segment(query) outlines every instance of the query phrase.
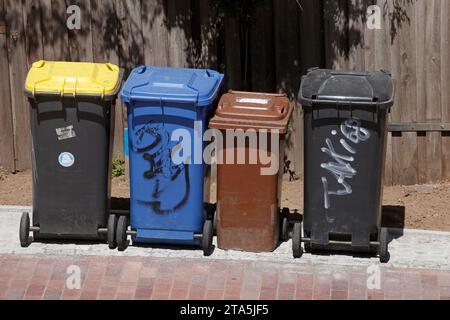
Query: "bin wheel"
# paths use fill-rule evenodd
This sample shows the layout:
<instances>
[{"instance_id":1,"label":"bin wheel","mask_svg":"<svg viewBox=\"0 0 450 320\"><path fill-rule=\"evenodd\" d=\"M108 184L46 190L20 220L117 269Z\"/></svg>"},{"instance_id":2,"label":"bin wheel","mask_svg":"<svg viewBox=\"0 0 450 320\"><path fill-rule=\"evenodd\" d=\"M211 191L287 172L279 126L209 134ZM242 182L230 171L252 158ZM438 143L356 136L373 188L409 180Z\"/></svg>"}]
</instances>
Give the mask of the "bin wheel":
<instances>
[{"instance_id":1,"label":"bin wheel","mask_svg":"<svg viewBox=\"0 0 450 320\"><path fill-rule=\"evenodd\" d=\"M29 246L29 242L30 224L30 220L29 213L27 212L23 212L20 223L20 230L19 234L21 247L25 248Z\"/></svg>"},{"instance_id":2,"label":"bin wheel","mask_svg":"<svg viewBox=\"0 0 450 320\"><path fill-rule=\"evenodd\" d=\"M390 259L390 255L388 251L389 234L387 228L381 228L379 239L380 244L379 247L379 254L380 262L383 263L387 263Z\"/></svg>"},{"instance_id":3,"label":"bin wheel","mask_svg":"<svg viewBox=\"0 0 450 320\"><path fill-rule=\"evenodd\" d=\"M111 250L113 250L117 248L116 238L117 220L118 220L116 215L112 214L109 216L108 223L108 227L107 239L108 245Z\"/></svg>"},{"instance_id":4,"label":"bin wheel","mask_svg":"<svg viewBox=\"0 0 450 320\"><path fill-rule=\"evenodd\" d=\"M218 223L218 212L216 211L213 216L213 227L214 235L216 235L217 237Z\"/></svg>"},{"instance_id":5,"label":"bin wheel","mask_svg":"<svg viewBox=\"0 0 450 320\"><path fill-rule=\"evenodd\" d=\"M210 220L206 220L206 221L203 227L202 245L202 249L204 254L204 256L209 256L212 254L213 248L213 236L214 232L213 227L213 222Z\"/></svg>"},{"instance_id":6,"label":"bin wheel","mask_svg":"<svg viewBox=\"0 0 450 320\"><path fill-rule=\"evenodd\" d=\"M289 228L290 226L288 217L283 217L282 221L281 230L281 239L282 241L286 241L289 240Z\"/></svg>"},{"instance_id":7,"label":"bin wheel","mask_svg":"<svg viewBox=\"0 0 450 320\"><path fill-rule=\"evenodd\" d=\"M303 249L301 245L302 241L302 231L303 227L302 223L298 222L294 224L292 240L292 244L293 254L294 258L301 258L303 254Z\"/></svg>"},{"instance_id":8,"label":"bin wheel","mask_svg":"<svg viewBox=\"0 0 450 320\"><path fill-rule=\"evenodd\" d=\"M127 217L123 216L120 216L117 223L116 234L116 243L119 251L125 251L128 245L128 234L127 236L128 222Z\"/></svg>"}]
</instances>

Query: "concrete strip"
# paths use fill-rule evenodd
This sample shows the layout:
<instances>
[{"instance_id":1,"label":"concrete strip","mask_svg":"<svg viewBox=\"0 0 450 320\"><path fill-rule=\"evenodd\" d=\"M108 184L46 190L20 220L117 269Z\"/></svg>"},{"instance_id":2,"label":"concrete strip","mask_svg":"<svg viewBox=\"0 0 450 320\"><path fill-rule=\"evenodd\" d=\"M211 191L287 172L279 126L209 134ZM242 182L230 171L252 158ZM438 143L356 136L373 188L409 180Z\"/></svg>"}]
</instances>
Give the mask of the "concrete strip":
<instances>
[{"instance_id":1,"label":"concrete strip","mask_svg":"<svg viewBox=\"0 0 450 320\"><path fill-rule=\"evenodd\" d=\"M263 253L259 254L221 250L217 248L212 256L207 258L203 257L202 251L194 248L166 247L150 246L146 247L138 246L130 246L124 253L116 250L109 250L106 244L49 243L33 243L27 248L20 248L18 233L21 213L24 207L0 207L0 255L17 254L25 255L44 256L60 255L69 256L135 256L142 257L149 256L165 258L181 258L238 260L293 263L307 265L315 265L319 264L341 266L367 266L380 263L377 257L353 256L345 254L315 255L305 254L302 259L294 260L292 256L291 242L283 243L274 253ZM450 233L416 230L403 230L394 229L389 232L393 239L389 247L391 261L384 267L423 269L450 270Z\"/></svg>"}]
</instances>

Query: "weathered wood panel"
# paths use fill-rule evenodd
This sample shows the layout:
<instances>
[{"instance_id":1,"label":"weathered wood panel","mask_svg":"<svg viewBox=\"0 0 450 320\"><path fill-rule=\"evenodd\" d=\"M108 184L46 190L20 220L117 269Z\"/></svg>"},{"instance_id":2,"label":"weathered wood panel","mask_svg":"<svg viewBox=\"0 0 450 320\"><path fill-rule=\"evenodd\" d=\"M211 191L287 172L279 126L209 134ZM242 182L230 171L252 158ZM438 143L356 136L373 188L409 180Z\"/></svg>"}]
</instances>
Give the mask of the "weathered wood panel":
<instances>
[{"instance_id":1,"label":"weathered wood panel","mask_svg":"<svg viewBox=\"0 0 450 320\"><path fill-rule=\"evenodd\" d=\"M9 66L7 42L7 27L5 19L5 0L0 0L0 70L4 71L2 77L2 81L0 85L0 98L1 96L0 105L0 165L9 170L15 171L14 150L13 119L11 105L11 92L9 74Z\"/></svg>"},{"instance_id":2,"label":"weathered wood panel","mask_svg":"<svg viewBox=\"0 0 450 320\"><path fill-rule=\"evenodd\" d=\"M450 123L450 93L448 89L450 86L450 1L444 1L444 6L442 10L442 21L443 25L442 34L442 47L445 52L442 58L443 68L442 88L444 88L443 93L445 97L442 102L442 122L446 123ZM442 135L442 173L442 178L448 181L450 180L450 133L448 132Z\"/></svg>"},{"instance_id":3,"label":"weathered wood panel","mask_svg":"<svg viewBox=\"0 0 450 320\"><path fill-rule=\"evenodd\" d=\"M155 1L146 1L142 2L142 29L145 52L145 62L147 65L160 66L169 66L169 33L166 25L167 21L165 6L164 2L160 0Z\"/></svg>"},{"instance_id":4,"label":"weathered wood panel","mask_svg":"<svg viewBox=\"0 0 450 320\"><path fill-rule=\"evenodd\" d=\"M28 62L29 65L44 58L44 51L42 30L41 23L41 0L31 0L26 2L29 5L23 6L24 16L24 21Z\"/></svg>"},{"instance_id":5,"label":"weathered wood panel","mask_svg":"<svg viewBox=\"0 0 450 320\"><path fill-rule=\"evenodd\" d=\"M161 0L149 1L131 0L29 0L5 2L6 26L3 31L0 23L0 64L3 70L9 70L0 83L2 97L0 138L1 144L0 165L15 169L13 158L17 158L17 169L30 168L29 152L30 148L28 105L22 94L28 64L40 59L76 61L112 62L126 69L126 73L139 64L182 67L206 67L220 70L226 74L226 87L239 90L284 91L294 98L298 90L301 76L308 68L316 66L360 70L390 69L398 83L397 99L389 120L397 122L450 123L449 78L449 2L444 0L413 1L371 0L265 0L249 11L250 19L241 12L215 11L208 0ZM450 140L449 133L434 132L404 133L389 134L386 161L385 180L387 184L408 184L429 182L449 178ZM291 127L288 157L297 175L301 176L303 163L302 118L301 109L296 109ZM120 103L117 107L114 154L123 154L123 128L126 120L125 107ZM383 10L382 30L369 30L366 25L366 7L375 3ZM70 3L81 7L81 30L68 30L66 24L68 16L67 7ZM241 23L252 22L246 27Z\"/></svg>"},{"instance_id":6,"label":"weathered wood panel","mask_svg":"<svg viewBox=\"0 0 450 320\"><path fill-rule=\"evenodd\" d=\"M23 170L31 167L31 145L30 124L29 120L30 116L30 111L26 100L23 93L24 81L27 73L28 61L27 57L22 2L13 0L6 0L5 5L6 11L6 27L8 31L7 41L9 62L9 71L11 95L12 117L13 121L14 135L15 166L16 170Z\"/></svg>"},{"instance_id":7,"label":"weathered wood panel","mask_svg":"<svg viewBox=\"0 0 450 320\"><path fill-rule=\"evenodd\" d=\"M426 36L425 43L425 53L426 57L425 70L426 106L426 118L427 122L440 122L442 117L441 94L441 54L440 56L441 44L440 18L441 0L430 0L426 1L426 13L425 32ZM431 132L427 134L427 158L428 162L427 171L427 181L436 181L442 178L442 165L441 133L437 132Z\"/></svg>"},{"instance_id":8,"label":"weathered wood panel","mask_svg":"<svg viewBox=\"0 0 450 320\"><path fill-rule=\"evenodd\" d=\"M91 0L66 0L66 7L70 6L75 5L79 7L81 11L80 22L80 29L68 29L68 37L69 49L71 61L84 62L93 62L93 39L92 32L91 13L92 15Z\"/></svg>"}]
</instances>

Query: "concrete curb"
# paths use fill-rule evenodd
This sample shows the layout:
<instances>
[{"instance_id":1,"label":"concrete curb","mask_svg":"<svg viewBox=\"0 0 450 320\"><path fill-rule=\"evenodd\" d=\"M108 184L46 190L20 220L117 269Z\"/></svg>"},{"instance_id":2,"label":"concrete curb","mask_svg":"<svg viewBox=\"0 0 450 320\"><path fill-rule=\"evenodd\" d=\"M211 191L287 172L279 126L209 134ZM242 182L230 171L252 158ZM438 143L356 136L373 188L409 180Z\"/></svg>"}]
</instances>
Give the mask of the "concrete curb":
<instances>
[{"instance_id":1,"label":"concrete curb","mask_svg":"<svg viewBox=\"0 0 450 320\"><path fill-rule=\"evenodd\" d=\"M389 233L393 236L395 235L402 236L406 234L411 235L430 235L446 237L450 237L450 232L436 231L431 230L409 229L390 228ZM0 215L2 212L22 214L24 212L32 212L32 206L0 206Z\"/></svg>"},{"instance_id":2,"label":"concrete curb","mask_svg":"<svg viewBox=\"0 0 450 320\"><path fill-rule=\"evenodd\" d=\"M3 212L14 213L18 213L22 214L24 212L30 212L32 211L32 207L30 206L0 206L0 214Z\"/></svg>"}]
</instances>

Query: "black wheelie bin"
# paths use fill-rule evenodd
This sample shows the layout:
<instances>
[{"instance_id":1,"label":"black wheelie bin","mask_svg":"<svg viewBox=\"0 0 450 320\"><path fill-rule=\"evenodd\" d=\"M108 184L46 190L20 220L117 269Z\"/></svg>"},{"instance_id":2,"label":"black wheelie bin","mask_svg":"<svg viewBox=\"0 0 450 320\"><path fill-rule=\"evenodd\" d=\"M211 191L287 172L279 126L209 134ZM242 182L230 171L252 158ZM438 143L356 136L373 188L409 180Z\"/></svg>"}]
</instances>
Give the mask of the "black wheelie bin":
<instances>
[{"instance_id":1,"label":"black wheelie bin","mask_svg":"<svg viewBox=\"0 0 450 320\"><path fill-rule=\"evenodd\" d=\"M34 240L106 240L110 207L111 161L111 155L114 126L114 109L121 82L122 73L117 66L110 64L78 63L40 61L33 64L28 74L25 86L25 93L29 100L31 112L32 154L33 180L33 205L32 224L28 212L23 214L20 226L20 241L23 248L30 244L29 232L33 232Z\"/></svg>"},{"instance_id":2,"label":"black wheelie bin","mask_svg":"<svg viewBox=\"0 0 450 320\"><path fill-rule=\"evenodd\" d=\"M311 69L303 78L298 98L299 103L304 109L304 143L305 164L304 220L294 224L293 237L293 249L294 257L301 257L303 250L300 243L304 242L306 251L325 250L338 250L378 254L381 262L389 261L388 244L388 230L381 227L383 182L387 134L387 116L393 105L395 93L395 82L389 73L384 71L372 72L348 72L318 69Z\"/></svg>"}]
</instances>

